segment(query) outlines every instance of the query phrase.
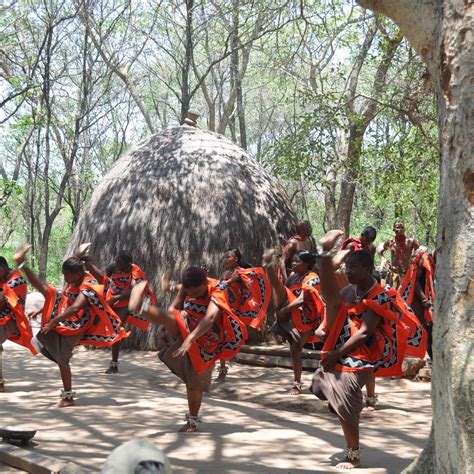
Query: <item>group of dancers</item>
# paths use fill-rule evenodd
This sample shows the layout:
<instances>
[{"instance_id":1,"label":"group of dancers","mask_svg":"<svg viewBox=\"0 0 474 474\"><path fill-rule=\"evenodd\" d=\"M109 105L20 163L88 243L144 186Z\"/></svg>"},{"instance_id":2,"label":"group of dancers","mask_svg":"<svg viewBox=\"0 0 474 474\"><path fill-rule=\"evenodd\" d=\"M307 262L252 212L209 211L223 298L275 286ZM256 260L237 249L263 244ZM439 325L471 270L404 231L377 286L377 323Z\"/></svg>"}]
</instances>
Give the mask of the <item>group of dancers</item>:
<instances>
[{"instance_id":1,"label":"group of dancers","mask_svg":"<svg viewBox=\"0 0 474 474\"><path fill-rule=\"evenodd\" d=\"M346 441L346 455L339 468L351 468L360 466L359 420L363 405L362 388L367 385L369 400L375 396L375 376L401 376L404 356L424 357L431 334L434 268L433 256L405 236L402 222L394 223L395 238L380 246L380 252L390 249L392 258L388 277L375 273L374 261L376 230L367 226L359 237L350 237L341 244L342 231L332 230L319 240L318 250L314 249L309 221L298 221L295 234L281 249L270 249L264 253L261 267L246 264L238 248L226 250L222 259L224 271L220 278L212 278L204 266L188 266L182 273L180 282L172 282L166 273L162 279L162 291L176 294L168 310L160 307L144 273L127 251L119 251L113 263L101 272L88 251L90 244L84 244L61 265L66 287L61 292L40 279L30 268L26 258L31 245L25 244L12 256L17 268L11 268L5 258L0 257L0 345L8 339L28 348L33 354L41 353L58 365L63 385L60 399L55 406L61 408L75 405L70 362L74 348L79 344L112 347L112 359L106 373L117 373L121 339L127 337L128 324L145 331L151 323L158 325L159 358L185 383L188 405L185 424L179 431L195 432L201 422L199 414L204 392L209 392L215 363L219 362L219 380L223 380L227 372L226 362L237 355L247 340L247 327L261 329L272 306L276 315L272 330L276 336L289 342L295 378L289 393L297 396L301 391L301 352L306 344L319 342L322 347L320 365L313 376L310 391L318 397L329 402L328 407L339 419ZM25 309L27 281L45 297L41 313L41 329L34 338ZM0 392L5 389L0 358ZM400 279L399 289L383 282L394 283L394 276Z\"/></svg>"}]
</instances>

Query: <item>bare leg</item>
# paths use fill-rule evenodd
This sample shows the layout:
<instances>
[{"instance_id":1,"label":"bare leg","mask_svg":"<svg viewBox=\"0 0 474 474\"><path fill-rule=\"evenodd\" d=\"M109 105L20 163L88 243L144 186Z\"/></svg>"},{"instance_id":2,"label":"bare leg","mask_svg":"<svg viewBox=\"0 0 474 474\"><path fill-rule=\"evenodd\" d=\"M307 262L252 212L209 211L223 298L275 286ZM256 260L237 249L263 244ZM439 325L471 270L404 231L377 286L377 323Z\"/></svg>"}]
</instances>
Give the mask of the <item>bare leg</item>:
<instances>
[{"instance_id":1,"label":"bare leg","mask_svg":"<svg viewBox=\"0 0 474 474\"><path fill-rule=\"evenodd\" d=\"M290 395L299 395L302 389L301 382L302 367L301 352L300 346L293 341L290 345L290 351L292 360L292 364L294 373L294 382L293 386L289 392Z\"/></svg>"},{"instance_id":2,"label":"bare leg","mask_svg":"<svg viewBox=\"0 0 474 474\"><path fill-rule=\"evenodd\" d=\"M115 374L119 372L118 367L118 362L121 344L121 341L119 341L112 345L111 354L112 352L112 359L109 366L105 371L106 374Z\"/></svg>"},{"instance_id":3,"label":"bare leg","mask_svg":"<svg viewBox=\"0 0 474 474\"><path fill-rule=\"evenodd\" d=\"M3 377L3 362L2 364L3 353L4 349L2 344L0 344L0 392L5 392L5 387Z\"/></svg>"},{"instance_id":4,"label":"bare leg","mask_svg":"<svg viewBox=\"0 0 474 474\"><path fill-rule=\"evenodd\" d=\"M118 361L121 344L121 341L118 341L118 342L112 345L112 361L117 363Z\"/></svg>"},{"instance_id":5,"label":"bare leg","mask_svg":"<svg viewBox=\"0 0 474 474\"><path fill-rule=\"evenodd\" d=\"M63 395L60 401L55 404L54 407L61 408L75 405L74 399L72 393L72 376L71 369L69 364L59 366L59 368L64 389Z\"/></svg>"},{"instance_id":6,"label":"bare leg","mask_svg":"<svg viewBox=\"0 0 474 474\"><path fill-rule=\"evenodd\" d=\"M331 256L322 256L319 271L321 292L326 304L326 323L328 328L332 327L341 305L342 301L339 293L340 289L336 274L334 265ZM319 242L323 249L323 252L327 252L332 249L343 232L339 230L330 230L325 236L321 238Z\"/></svg>"},{"instance_id":7,"label":"bare leg","mask_svg":"<svg viewBox=\"0 0 474 474\"><path fill-rule=\"evenodd\" d=\"M311 333L309 330L308 332L301 334L299 342L293 341L290 344L290 351L291 355L294 374L294 383L289 393L291 395L300 395L302 388L301 382L302 370L302 360L301 356L302 352L302 348L308 339Z\"/></svg>"},{"instance_id":8,"label":"bare leg","mask_svg":"<svg viewBox=\"0 0 474 474\"><path fill-rule=\"evenodd\" d=\"M188 404L189 412L191 416L198 416L202 401L203 395L203 391L199 390L192 389L187 386L187 390Z\"/></svg>"},{"instance_id":9,"label":"bare leg","mask_svg":"<svg viewBox=\"0 0 474 474\"><path fill-rule=\"evenodd\" d=\"M38 290L44 297L46 297L48 290L48 284L39 279L39 277L33 273L33 272L25 263L25 265L22 269L24 273L28 280L34 288Z\"/></svg>"},{"instance_id":10,"label":"bare leg","mask_svg":"<svg viewBox=\"0 0 474 474\"><path fill-rule=\"evenodd\" d=\"M278 307L286 300L287 296L285 287L278 276L278 260L275 259L276 255L276 251L273 249L265 251L263 258L263 264L264 264L267 276L271 284L273 291L273 297L275 306Z\"/></svg>"},{"instance_id":11,"label":"bare leg","mask_svg":"<svg viewBox=\"0 0 474 474\"><path fill-rule=\"evenodd\" d=\"M172 314L157 307L152 305L148 310L143 311L141 315L145 318L160 325L164 326L170 336L175 337L179 335L180 333L178 326L174 317Z\"/></svg>"},{"instance_id":12,"label":"bare leg","mask_svg":"<svg viewBox=\"0 0 474 474\"><path fill-rule=\"evenodd\" d=\"M29 252L32 246L31 244L23 244L17 251L14 255L13 258L17 265L19 265L25 262L22 269L30 283L34 287L44 296L46 296L48 289L48 285L44 282L36 275L33 272L28 266L25 261L26 254Z\"/></svg>"},{"instance_id":13,"label":"bare leg","mask_svg":"<svg viewBox=\"0 0 474 474\"><path fill-rule=\"evenodd\" d=\"M327 330L326 323L325 319L324 319L315 331L314 334L317 337L322 341L325 341L327 334Z\"/></svg>"},{"instance_id":14,"label":"bare leg","mask_svg":"<svg viewBox=\"0 0 474 474\"><path fill-rule=\"evenodd\" d=\"M348 423L340 419L340 421L344 434L346 442L348 448L352 450L359 450L359 425L355 426ZM344 461L336 465L336 469L351 469L356 468L360 466L360 455L355 459L349 458L350 454L346 454L346 457Z\"/></svg>"},{"instance_id":15,"label":"bare leg","mask_svg":"<svg viewBox=\"0 0 474 474\"><path fill-rule=\"evenodd\" d=\"M162 275L161 282L161 286L162 292L167 293L172 293L176 291L179 291L182 285L181 284L176 282L177 281L170 280L170 276L168 272L166 272Z\"/></svg>"},{"instance_id":16,"label":"bare leg","mask_svg":"<svg viewBox=\"0 0 474 474\"><path fill-rule=\"evenodd\" d=\"M86 243L80 244L78 248L76 249L75 256L79 258L83 257L88 251L90 247L92 244L93 243L90 242Z\"/></svg>"},{"instance_id":17,"label":"bare leg","mask_svg":"<svg viewBox=\"0 0 474 474\"><path fill-rule=\"evenodd\" d=\"M347 256L351 251L350 249L346 249L342 250L339 250L334 256L332 260L333 260L333 265L335 269L338 269L342 264Z\"/></svg>"},{"instance_id":18,"label":"bare leg","mask_svg":"<svg viewBox=\"0 0 474 474\"><path fill-rule=\"evenodd\" d=\"M377 396L375 392L375 387L376 385L375 380L375 376L372 374L366 384L366 390L367 394L366 401L366 406L363 408L362 413L369 413L374 411L375 410L375 406L377 402Z\"/></svg>"},{"instance_id":19,"label":"bare leg","mask_svg":"<svg viewBox=\"0 0 474 474\"><path fill-rule=\"evenodd\" d=\"M170 276L168 272L164 272L161 278L161 288L164 293L170 292L171 290Z\"/></svg>"},{"instance_id":20,"label":"bare leg","mask_svg":"<svg viewBox=\"0 0 474 474\"><path fill-rule=\"evenodd\" d=\"M374 397L375 395L375 376L372 374L369 380L367 381L366 386L367 396L370 397Z\"/></svg>"},{"instance_id":21,"label":"bare leg","mask_svg":"<svg viewBox=\"0 0 474 474\"><path fill-rule=\"evenodd\" d=\"M162 310L156 306L152 305L148 308L141 311L141 316L150 321L160 325L163 325L172 338L180 334L176 321L173 315L166 311ZM130 296L128 308L130 311L135 312L140 311L141 306L144 298L147 282L143 281L136 285L132 290Z\"/></svg>"},{"instance_id":22,"label":"bare leg","mask_svg":"<svg viewBox=\"0 0 474 474\"><path fill-rule=\"evenodd\" d=\"M226 361L222 360L220 360L220 364L218 368L218 376L216 379L217 382L221 382L224 381L228 372L228 368L226 365Z\"/></svg>"},{"instance_id":23,"label":"bare leg","mask_svg":"<svg viewBox=\"0 0 474 474\"><path fill-rule=\"evenodd\" d=\"M192 389L188 386L186 386L188 404L189 412L189 417L187 417L187 424L180 428L179 432L184 432L189 433L197 431L198 426L198 420L197 420L202 401L203 396L203 392L200 390Z\"/></svg>"}]
</instances>

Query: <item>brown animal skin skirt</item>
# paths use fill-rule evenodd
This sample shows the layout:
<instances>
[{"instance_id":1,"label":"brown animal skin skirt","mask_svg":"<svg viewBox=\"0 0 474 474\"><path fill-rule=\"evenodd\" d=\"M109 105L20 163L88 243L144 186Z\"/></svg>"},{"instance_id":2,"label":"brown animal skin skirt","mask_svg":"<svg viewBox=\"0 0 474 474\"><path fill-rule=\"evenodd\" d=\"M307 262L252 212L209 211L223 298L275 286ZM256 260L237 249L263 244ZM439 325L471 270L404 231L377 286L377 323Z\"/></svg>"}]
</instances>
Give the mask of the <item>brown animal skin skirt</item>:
<instances>
[{"instance_id":1,"label":"brown animal skin skirt","mask_svg":"<svg viewBox=\"0 0 474 474\"><path fill-rule=\"evenodd\" d=\"M169 346L161 350L158 355L161 361L191 389L206 392L210 391L213 370L214 364L210 366L207 370L200 374L196 374L189 357L187 354L180 357L174 357L173 352L177 350L182 345L183 341L182 336L178 336L174 339L168 338L170 342Z\"/></svg>"},{"instance_id":2,"label":"brown animal skin skirt","mask_svg":"<svg viewBox=\"0 0 474 474\"><path fill-rule=\"evenodd\" d=\"M345 372L341 371L332 371L326 372L322 368L318 368L313 377L312 384L310 389L313 394L322 400L327 400L338 416L344 421L354 426L358 426L360 416L363 406L363 400L362 389L369 379L372 372L370 371Z\"/></svg>"}]
</instances>

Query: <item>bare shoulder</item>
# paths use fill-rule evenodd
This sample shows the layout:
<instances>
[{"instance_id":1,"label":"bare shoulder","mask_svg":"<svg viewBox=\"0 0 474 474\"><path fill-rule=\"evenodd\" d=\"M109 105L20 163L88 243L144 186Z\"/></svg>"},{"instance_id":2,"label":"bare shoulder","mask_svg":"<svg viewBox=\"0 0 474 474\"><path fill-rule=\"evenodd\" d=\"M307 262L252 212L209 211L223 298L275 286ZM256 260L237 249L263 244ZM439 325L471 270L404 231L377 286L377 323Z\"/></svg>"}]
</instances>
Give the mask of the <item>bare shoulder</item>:
<instances>
[{"instance_id":1,"label":"bare shoulder","mask_svg":"<svg viewBox=\"0 0 474 474\"><path fill-rule=\"evenodd\" d=\"M288 239L284 246L283 251L286 252L292 251L296 249L297 247L297 241L294 237L290 237L292 238Z\"/></svg>"}]
</instances>

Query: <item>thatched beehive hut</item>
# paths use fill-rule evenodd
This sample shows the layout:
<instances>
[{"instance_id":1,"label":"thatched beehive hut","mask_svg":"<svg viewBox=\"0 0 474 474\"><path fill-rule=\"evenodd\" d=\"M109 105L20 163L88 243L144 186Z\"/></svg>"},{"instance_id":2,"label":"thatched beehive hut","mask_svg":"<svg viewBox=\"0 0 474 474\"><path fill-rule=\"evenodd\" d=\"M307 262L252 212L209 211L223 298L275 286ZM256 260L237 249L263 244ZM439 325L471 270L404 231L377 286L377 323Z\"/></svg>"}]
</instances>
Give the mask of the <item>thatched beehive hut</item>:
<instances>
[{"instance_id":1,"label":"thatched beehive hut","mask_svg":"<svg viewBox=\"0 0 474 474\"><path fill-rule=\"evenodd\" d=\"M81 242L92 241L91 251L102 268L112 262L117 250L128 249L138 264L145 270L162 304L167 305L170 300L159 293L159 284L162 273L168 270L177 281L182 270L189 264L205 264L210 270L211 275L219 275L221 271L220 261L224 250L230 247L239 247L248 262L260 263L263 249L281 244L282 239L293 231L296 217L284 190L268 173L243 150L223 136L189 126L183 126L152 135L117 161L96 189L74 232L68 251L69 256ZM136 348L153 348L153 337L131 337L127 344Z\"/></svg>"}]
</instances>

